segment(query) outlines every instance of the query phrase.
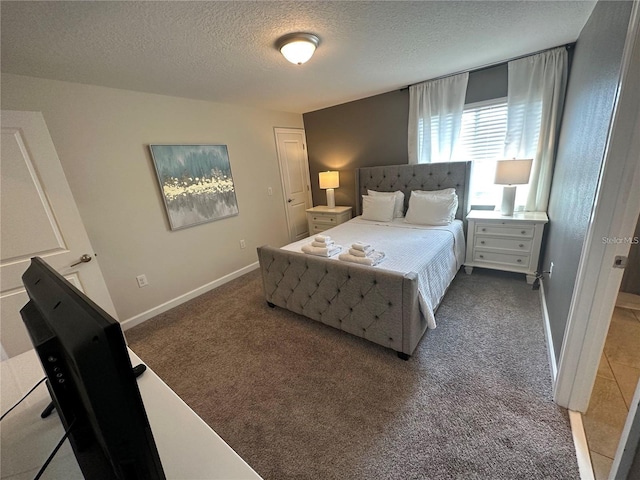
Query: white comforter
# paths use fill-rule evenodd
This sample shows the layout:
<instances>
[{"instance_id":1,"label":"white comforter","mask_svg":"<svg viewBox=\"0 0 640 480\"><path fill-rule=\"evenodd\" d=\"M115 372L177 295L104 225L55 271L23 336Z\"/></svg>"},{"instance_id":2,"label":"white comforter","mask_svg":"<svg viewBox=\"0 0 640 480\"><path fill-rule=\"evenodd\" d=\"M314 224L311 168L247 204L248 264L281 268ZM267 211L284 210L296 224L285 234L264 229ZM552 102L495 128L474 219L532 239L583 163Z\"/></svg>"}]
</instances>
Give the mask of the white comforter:
<instances>
[{"instance_id":1,"label":"white comforter","mask_svg":"<svg viewBox=\"0 0 640 480\"><path fill-rule=\"evenodd\" d=\"M359 241L371 244L375 250L384 252L386 257L379 265L370 268L386 269L403 273L414 272L418 273L418 284L420 307L429 328L435 328L434 307L440 303L451 281L464 262L465 248L463 225L459 219L446 226L425 226L406 223L403 218L397 218L390 222L367 221L357 217L322 233L330 236L335 243L342 246L342 252L347 252L353 242ZM307 238L282 247L286 250L301 252L302 246L311 242L314 238ZM339 261L338 255L334 255L331 260Z\"/></svg>"}]
</instances>

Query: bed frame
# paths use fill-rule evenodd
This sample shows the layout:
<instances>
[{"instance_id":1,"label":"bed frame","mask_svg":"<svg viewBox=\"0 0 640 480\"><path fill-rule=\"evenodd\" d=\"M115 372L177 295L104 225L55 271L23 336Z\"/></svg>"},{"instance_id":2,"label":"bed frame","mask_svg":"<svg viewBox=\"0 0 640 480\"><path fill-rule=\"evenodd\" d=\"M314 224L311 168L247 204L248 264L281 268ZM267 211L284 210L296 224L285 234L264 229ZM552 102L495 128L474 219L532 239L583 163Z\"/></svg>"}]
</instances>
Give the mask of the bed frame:
<instances>
[{"instance_id":1,"label":"bed frame","mask_svg":"<svg viewBox=\"0 0 640 480\"><path fill-rule=\"evenodd\" d=\"M418 275L413 272L405 274L345 262L341 262L267 246L257 248L266 300L270 307L278 306L394 350L405 360L412 354L427 328L426 320L420 312L418 300ZM361 215L361 195L366 195L368 189L380 191L402 191L405 195L405 212L412 190L436 190L453 187L457 191L459 202L456 218L463 220L468 210L470 161L413 165L399 165L361 168L356 170L356 214Z\"/></svg>"}]
</instances>

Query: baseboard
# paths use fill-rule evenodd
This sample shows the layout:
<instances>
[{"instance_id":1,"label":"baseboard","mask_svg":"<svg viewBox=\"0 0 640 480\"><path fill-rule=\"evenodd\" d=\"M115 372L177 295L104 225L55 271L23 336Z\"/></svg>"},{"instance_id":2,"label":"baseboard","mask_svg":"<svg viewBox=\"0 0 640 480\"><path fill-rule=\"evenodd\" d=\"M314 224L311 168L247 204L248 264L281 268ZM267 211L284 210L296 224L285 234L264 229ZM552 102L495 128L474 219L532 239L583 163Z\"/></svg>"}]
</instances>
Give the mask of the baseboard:
<instances>
[{"instance_id":1,"label":"baseboard","mask_svg":"<svg viewBox=\"0 0 640 480\"><path fill-rule=\"evenodd\" d=\"M568 410L576 456L581 480L594 480L594 474L582 419L582 414L579 412ZM547 307L544 286L544 282L540 281L540 298L543 317L546 342L550 368L554 386L557 376L557 365L551 332L549 315Z\"/></svg>"},{"instance_id":2,"label":"baseboard","mask_svg":"<svg viewBox=\"0 0 640 480\"><path fill-rule=\"evenodd\" d=\"M568 410L574 444L576 452L576 456L581 480L594 480L594 474L589 451L586 437L582 420L582 414L579 412Z\"/></svg>"},{"instance_id":3,"label":"baseboard","mask_svg":"<svg viewBox=\"0 0 640 480\"><path fill-rule=\"evenodd\" d=\"M557 376L557 365L550 324L550 320L546 302L546 299L544 289L544 282L540 280L540 297L542 313L543 314L544 326L547 349L552 377L552 381L555 386Z\"/></svg>"},{"instance_id":4,"label":"baseboard","mask_svg":"<svg viewBox=\"0 0 640 480\"><path fill-rule=\"evenodd\" d=\"M640 310L640 295L624 292L619 292L616 302L616 306L619 307L636 310Z\"/></svg>"},{"instance_id":5,"label":"baseboard","mask_svg":"<svg viewBox=\"0 0 640 480\"><path fill-rule=\"evenodd\" d=\"M183 303L207 292L258 268L260 263L255 262L249 265L204 285L160 305L120 322L123 330L126 330L138 325L151 318Z\"/></svg>"}]
</instances>

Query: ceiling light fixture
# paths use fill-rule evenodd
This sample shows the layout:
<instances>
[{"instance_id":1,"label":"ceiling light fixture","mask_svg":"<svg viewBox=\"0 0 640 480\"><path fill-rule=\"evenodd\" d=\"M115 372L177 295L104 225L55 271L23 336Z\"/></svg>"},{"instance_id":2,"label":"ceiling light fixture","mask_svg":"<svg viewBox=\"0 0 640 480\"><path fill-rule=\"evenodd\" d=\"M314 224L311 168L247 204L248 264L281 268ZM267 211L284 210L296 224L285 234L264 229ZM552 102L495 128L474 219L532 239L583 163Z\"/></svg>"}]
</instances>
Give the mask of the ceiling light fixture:
<instances>
[{"instance_id":1,"label":"ceiling light fixture","mask_svg":"<svg viewBox=\"0 0 640 480\"><path fill-rule=\"evenodd\" d=\"M309 33L292 33L284 36L277 40L276 47L289 62L300 65L308 61L312 56L320 42L319 37Z\"/></svg>"}]
</instances>

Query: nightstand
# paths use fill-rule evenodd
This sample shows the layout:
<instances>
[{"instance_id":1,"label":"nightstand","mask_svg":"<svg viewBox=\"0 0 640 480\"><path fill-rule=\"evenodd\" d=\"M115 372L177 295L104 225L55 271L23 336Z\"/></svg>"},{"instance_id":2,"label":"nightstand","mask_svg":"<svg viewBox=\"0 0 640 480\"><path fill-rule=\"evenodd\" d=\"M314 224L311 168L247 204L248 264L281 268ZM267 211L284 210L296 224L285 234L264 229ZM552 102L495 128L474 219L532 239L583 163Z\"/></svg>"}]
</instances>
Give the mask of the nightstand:
<instances>
[{"instance_id":1,"label":"nightstand","mask_svg":"<svg viewBox=\"0 0 640 480\"><path fill-rule=\"evenodd\" d=\"M309 236L316 234L345 222L352 218L352 207L346 206L337 206L333 208L330 208L326 206L317 206L306 210L309 232Z\"/></svg>"},{"instance_id":2,"label":"nightstand","mask_svg":"<svg viewBox=\"0 0 640 480\"><path fill-rule=\"evenodd\" d=\"M504 216L496 211L490 211L472 210L467 216L467 242L465 268L466 274L471 274L474 267L480 267L526 274L527 283L532 284L536 276L544 226L548 221L547 213L541 212L528 212L516 213L510 216Z\"/></svg>"}]
</instances>

